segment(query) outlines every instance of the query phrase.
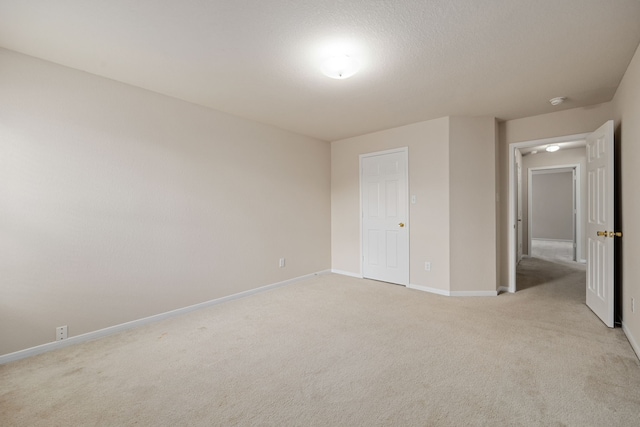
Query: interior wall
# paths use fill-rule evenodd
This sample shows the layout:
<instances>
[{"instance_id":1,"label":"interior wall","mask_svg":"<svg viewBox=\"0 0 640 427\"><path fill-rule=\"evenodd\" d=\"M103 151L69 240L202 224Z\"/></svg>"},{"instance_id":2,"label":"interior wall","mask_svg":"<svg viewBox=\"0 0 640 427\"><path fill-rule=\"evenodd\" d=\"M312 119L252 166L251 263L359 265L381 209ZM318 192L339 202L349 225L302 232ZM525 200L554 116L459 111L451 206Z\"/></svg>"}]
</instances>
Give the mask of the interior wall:
<instances>
[{"instance_id":1,"label":"interior wall","mask_svg":"<svg viewBox=\"0 0 640 427\"><path fill-rule=\"evenodd\" d=\"M608 120L613 117L613 111L612 104L608 102L592 106L570 109L552 113L501 122L499 126L499 150L500 154L499 183L499 193L500 239L499 243L501 264L500 265L500 285L506 288L508 284L509 229L514 225L508 211L509 201L508 193L509 185L509 144L562 136L592 132Z\"/></svg>"},{"instance_id":2,"label":"interior wall","mask_svg":"<svg viewBox=\"0 0 640 427\"><path fill-rule=\"evenodd\" d=\"M330 144L248 121L151 92L5 50L0 52L0 183L0 355L54 341L56 326L68 325L70 337L330 268ZM286 268L278 268L279 257L286 257Z\"/></svg>"},{"instance_id":3,"label":"interior wall","mask_svg":"<svg viewBox=\"0 0 640 427\"><path fill-rule=\"evenodd\" d=\"M532 177L531 192L532 207L531 228L532 239L539 239L573 241L573 172L563 172L534 174Z\"/></svg>"},{"instance_id":4,"label":"interior wall","mask_svg":"<svg viewBox=\"0 0 640 427\"><path fill-rule=\"evenodd\" d=\"M486 250L496 247L496 190L495 157L496 127L494 117L450 117L450 153L449 157L450 209L451 291L496 291L496 259L494 250Z\"/></svg>"},{"instance_id":5,"label":"interior wall","mask_svg":"<svg viewBox=\"0 0 640 427\"><path fill-rule=\"evenodd\" d=\"M581 186L580 192L582 220L581 228L583 237L586 232L587 187L586 168L586 148L574 148L572 149L562 149L553 153L545 152L540 152L534 155L529 154L523 157L523 174L522 178L523 186L522 190L523 214L523 253L530 254L528 243L528 227L529 223L528 214L528 170L532 168L540 168L576 164L580 164ZM582 251L583 257L586 256L586 239L582 240Z\"/></svg>"},{"instance_id":6,"label":"interior wall","mask_svg":"<svg viewBox=\"0 0 640 427\"><path fill-rule=\"evenodd\" d=\"M359 155L401 147L409 147L409 193L416 196L417 203L410 205L409 231L410 235L410 283L438 291L496 291L496 252L486 248L495 248L496 237L495 168L496 125L493 117L470 118L462 117L448 117L332 142L332 267L334 271L361 276L361 252L359 174ZM424 269L425 262L431 262L431 272Z\"/></svg>"},{"instance_id":7,"label":"interior wall","mask_svg":"<svg viewBox=\"0 0 640 427\"><path fill-rule=\"evenodd\" d=\"M640 265L637 261L640 257L640 224L637 220L640 216L640 193L637 188L640 181L640 126L640 47L636 52L619 86L612 102L614 115L617 127L617 138L619 143L620 159L621 196L622 220L618 227L624 234L621 240L622 248L622 316L623 326L638 355L640 356ZM636 303L635 312L631 311L631 298L634 298Z\"/></svg>"},{"instance_id":8,"label":"interior wall","mask_svg":"<svg viewBox=\"0 0 640 427\"><path fill-rule=\"evenodd\" d=\"M361 255L359 155L401 147L408 147L409 165L409 193L416 196L416 204L410 204L409 232L410 236L410 283L441 290L449 290L450 276L449 247L449 118L441 118L337 141L331 143L331 244L332 270L339 272L361 276ZM431 271L425 271L424 266L425 261L431 262Z\"/></svg>"}]
</instances>

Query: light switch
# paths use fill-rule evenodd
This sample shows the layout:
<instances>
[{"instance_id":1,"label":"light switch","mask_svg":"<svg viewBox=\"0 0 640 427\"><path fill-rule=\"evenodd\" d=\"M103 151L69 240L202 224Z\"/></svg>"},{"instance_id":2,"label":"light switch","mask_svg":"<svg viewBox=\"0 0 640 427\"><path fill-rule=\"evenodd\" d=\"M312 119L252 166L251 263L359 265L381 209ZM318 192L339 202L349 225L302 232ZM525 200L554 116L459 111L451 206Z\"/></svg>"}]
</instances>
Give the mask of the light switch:
<instances>
[{"instance_id":1,"label":"light switch","mask_svg":"<svg viewBox=\"0 0 640 427\"><path fill-rule=\"evenodd\" d=\"M416 199L417 201L416 195L411 195L411 204L416 204Z\"/></svg>"}]
</instances>

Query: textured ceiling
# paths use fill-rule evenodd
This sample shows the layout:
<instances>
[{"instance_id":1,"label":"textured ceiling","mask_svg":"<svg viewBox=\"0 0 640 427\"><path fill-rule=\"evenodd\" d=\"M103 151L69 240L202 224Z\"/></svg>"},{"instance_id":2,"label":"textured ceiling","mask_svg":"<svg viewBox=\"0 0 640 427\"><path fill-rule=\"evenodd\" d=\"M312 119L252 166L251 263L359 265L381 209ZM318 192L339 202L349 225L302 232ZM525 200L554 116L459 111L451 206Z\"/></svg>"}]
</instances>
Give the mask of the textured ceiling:
<instances>
[{"instance_id":1,"label":"textured ceiling","mask_svg":"<svg viewBox=\"0 0 640 427\"><path fill-rule=\"evenodd\" d=\"M511 119L610 101L640 40L640 1L636 0L271 0L0 0L0 46L267 124L328 141L449 115L488 116ZM339 45L362 63L362 70L348 80L333 80L322 75L318 66L328 46ZM547 99L567 95L568 101L560 107L552 107Z\"/></svg>"}]
</instances>

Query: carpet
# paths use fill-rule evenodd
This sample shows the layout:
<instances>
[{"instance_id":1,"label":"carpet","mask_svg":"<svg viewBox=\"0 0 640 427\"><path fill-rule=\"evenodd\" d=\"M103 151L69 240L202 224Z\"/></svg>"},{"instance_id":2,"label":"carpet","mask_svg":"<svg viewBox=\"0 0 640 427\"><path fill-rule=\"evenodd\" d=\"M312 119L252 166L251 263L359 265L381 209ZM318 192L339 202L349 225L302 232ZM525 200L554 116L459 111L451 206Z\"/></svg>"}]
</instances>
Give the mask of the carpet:
<instances>
[{"instance_id":1,"label":"carpet","mask_svg":"<svg viewBox=\"0 0 640 427\"><path fill-rule=\"evenodd\" d=\"M518 269L518 293L487 297L444 297L385 283L336 275L326 275L81 344L0 366L0 424L8 426L491 426L503 425L518 426L636 426L640 424L640 364L621 330L608 328L585 306L584 266L531 258L523 260Z\"/></svg>"}]
</instances>

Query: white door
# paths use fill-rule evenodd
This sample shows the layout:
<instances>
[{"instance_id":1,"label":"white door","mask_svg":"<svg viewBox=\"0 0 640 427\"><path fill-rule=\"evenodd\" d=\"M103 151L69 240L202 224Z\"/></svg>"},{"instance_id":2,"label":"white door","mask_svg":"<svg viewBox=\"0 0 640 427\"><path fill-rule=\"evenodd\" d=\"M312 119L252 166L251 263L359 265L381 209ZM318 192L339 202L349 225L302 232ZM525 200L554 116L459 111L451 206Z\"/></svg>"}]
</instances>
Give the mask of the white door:
<instances>
[{"instance_id":1,"label":"white door","mask_svg":"<svg viewBox=\"0 0 640 427\"><path fill-rule=\"evenodd\" d=\"M614 243L613 234L609 238L609 232L614 232L614 142L613 138L614 128L613 121L609 121L587 137L588 214L586 231L587 237L587 278L586 303L597 316L609 327L614 327Z\"/></svg>"},{"instance_id":2,"label":"white door","mask_svg":"<svg viewBox=\"0 0 640 427\"><path fill-rule=\"evenodd\" d=\"M572 208L573 216L572 214L573 222L573 250L572 252L573 256L572 260L578 262L577 251L577 225L578 227L577 212L578 207L577 204L577 195L579 190L577 187L577 174L576 167L572 169L573 196L572 203Z\"/></svg>"},{"instance_id":3,"label":"white door","mask_svg":"<svg viewBox=\"0 0 640 427\"><path fill-rule=\"evenodd\" d=\"M516 220L517 228L517 255L516 259L518 264L522 260L523 252L523 226L522 203L522 155L519 149L515 150L517 172L516 170L517 190L517 222Z\"/></svg>"},{"instance_id":4,"label":"white door","mask_svg":"<svg viewBox=\"0 0 640 427\"><path fill-rule=\"evenodd\" d=\"M361 155L362 239L363 263L362 267L363 277L403 285L409 285L409 249L408 204L408 149L402 149L385 152Z\"/></svg>"}]
</instances>

